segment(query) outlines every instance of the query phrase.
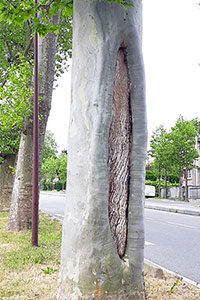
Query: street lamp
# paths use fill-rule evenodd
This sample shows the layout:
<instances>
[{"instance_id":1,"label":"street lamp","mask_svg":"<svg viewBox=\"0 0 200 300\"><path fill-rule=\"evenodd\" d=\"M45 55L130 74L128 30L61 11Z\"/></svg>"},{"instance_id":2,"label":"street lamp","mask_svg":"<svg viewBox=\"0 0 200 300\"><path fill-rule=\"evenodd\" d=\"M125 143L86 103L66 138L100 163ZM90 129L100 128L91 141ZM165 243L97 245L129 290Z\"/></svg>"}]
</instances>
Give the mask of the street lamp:
<instances>
[{"instance_id":1,"label":"street lamp","mask_svg":"<svg viewBox=\"0 0 200 300\"><path fill-rule=\"evenodd\" d=\"M39 199L39 190L38 186L39 186L38 164L38 96L39 92L38 85L38 34L39 33L35 32L34 41L34 98L33 119L33 176L32 203L32 245L37 246L38 246L38 227L39 219L38 215ZM37 4L37 0L35 0L35 4ZM36 12L35 17L37 17L37 13Z\"/></svg>"}]
</instances>

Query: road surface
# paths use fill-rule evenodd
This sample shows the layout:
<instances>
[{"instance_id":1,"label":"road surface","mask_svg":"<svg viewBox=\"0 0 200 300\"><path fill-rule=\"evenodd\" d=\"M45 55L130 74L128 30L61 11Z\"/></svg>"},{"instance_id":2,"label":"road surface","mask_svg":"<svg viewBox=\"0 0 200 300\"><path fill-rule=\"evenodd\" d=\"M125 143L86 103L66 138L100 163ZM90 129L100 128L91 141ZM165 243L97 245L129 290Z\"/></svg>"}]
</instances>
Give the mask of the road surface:
<instances>
[{"instance_id":1,"label":"road surface","mask_svg":"<svg viewBox=\"0 0 200 300\"><path fill-rule=\"evenodd\" d=\"M149 209L145 209L145 236L146 240L145 245L145 258L163 267L179 274L196 282L200 283L200 217L185 215L153 210ZM65 195L61 195L57 193L52 194L40 193L40 209L47 214L53 215L62 221L64 215Z\"/></svg>"},{"instance_id":2,"label":"road surface","mask_svg":"<svg viewBox=\"0 0 200 300\"><path fill-rule=\"evenodd\" d=\"M170 270L175 272L196 282L200 283L200 217L178 214L147 209L145 209L145 233L147 244L145 248L145 258Z\"/></svg>"}]
</instances>

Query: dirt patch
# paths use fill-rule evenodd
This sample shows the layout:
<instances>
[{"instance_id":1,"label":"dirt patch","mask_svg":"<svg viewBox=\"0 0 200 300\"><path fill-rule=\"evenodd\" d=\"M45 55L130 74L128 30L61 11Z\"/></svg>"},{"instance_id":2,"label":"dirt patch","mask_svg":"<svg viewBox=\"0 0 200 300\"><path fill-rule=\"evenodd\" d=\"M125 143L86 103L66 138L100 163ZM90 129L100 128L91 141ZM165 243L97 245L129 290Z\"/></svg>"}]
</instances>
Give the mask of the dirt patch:
<instances>
[{"instance_id":1,"label":"dirt patch","mask_svg":"<svg viewBox=\"0 0 200 300\"><path fill-rule=\"evenodd\" d=\"M145 279L146 295L148 300L200 300L200 289L197 287L184 281L182 278L173 275L158 268L155 268L146 264L145 265Z\"/></svg>"},{"instance_id":2,"label":"dirt patch","mask_svg":"<svg viewBox=\"0 0 200 300\"><path fill-rule=\"evenodd\" d=\"M40 226L39 235L40 247L35 247L31 246L31 233L29 230L21 233L15 233L6 231L6 227L8 216L5 212L0 215L0 300L56 300L56 295L58 276L58 271L60 263L60 258L61 236L62 232L60 223L44 215L40 215ZM200 289L190 284L185 282L179 278L166 272L164 272L160 269L145 265L145 278L146 294L147 300L200 300Z\"/></svg>"}]
</instances>

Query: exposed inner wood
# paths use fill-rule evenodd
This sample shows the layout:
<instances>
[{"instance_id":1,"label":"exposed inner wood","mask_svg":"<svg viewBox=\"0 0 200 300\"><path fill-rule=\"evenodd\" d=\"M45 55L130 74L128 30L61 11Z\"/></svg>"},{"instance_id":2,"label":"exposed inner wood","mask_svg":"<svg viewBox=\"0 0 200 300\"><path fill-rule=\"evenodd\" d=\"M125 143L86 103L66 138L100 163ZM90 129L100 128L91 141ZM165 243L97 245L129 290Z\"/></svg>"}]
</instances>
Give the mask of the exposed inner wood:
<instances>
[{"instance_id":1,"label":"exposed inner wood","mask_svg":"<svg viewBox=\"0 0 200 300\"><path fill-rule=\"evenodd\" d=\"M128 221L127 217L129 189L130 166L131 135L132 137L132 120L130 104L130 87L127 62L126 59L126 49L122 46L119 50L117 59L115 80L113 93L112 114L112 118L109 135L109 156L108 161L109 183L109 218L112 235L117 248L118 253L121 259L125 255L127 240L127 228Z\"/></svg>"}]
</instances>

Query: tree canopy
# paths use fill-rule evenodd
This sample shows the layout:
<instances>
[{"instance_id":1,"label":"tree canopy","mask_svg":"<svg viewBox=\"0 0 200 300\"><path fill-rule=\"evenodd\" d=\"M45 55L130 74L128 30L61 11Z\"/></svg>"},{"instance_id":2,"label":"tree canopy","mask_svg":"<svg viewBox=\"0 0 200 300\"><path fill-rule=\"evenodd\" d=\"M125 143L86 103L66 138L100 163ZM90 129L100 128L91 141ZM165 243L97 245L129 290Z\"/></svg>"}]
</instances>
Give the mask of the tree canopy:
<instances>
[{"instance_id":1,"label":"tree canopy","mask_svg":"<svg viewBox=\"0 0 200 300\"><path fill-rule=\"evenodd\" d=\"M36 24L38 24L38 31L43 30L40 35L44 35L51 31L58 33L55 80L63 73L67 66L67 60L71 53L72 28L69 8L70 4L66 8L63 1L41 1L35 8L34 1L17 1L0 1L0 80L1 84L0 89L0 148L1 162L3 156L7 154L16 152L18 149L20 136L23 129L25 117L27 119L32 113L32 108L33 84L32 80L33 70L33 34L36 29ZM64 7L59 26L51 26L50 22L53 14ZM35 17L36 10L40 11L40 17ZM44 12L49 15L45 21ZM49 29L45 31L45 27L48 23ZM68 17L64 16L68 13ZM41 27L43 23L46 25Z\"/></svg>"},{"instance_id":2,"label":"tree canopy","mask_svg":"<svg viewBox=\"0 0 200 300\"><path fill-rule=\"evenodd\" d=\"M184 119L181 115L177 120L175 125L171 129L168 133L162 125L156 129L151 138L150 145L150 150L148 153L154 160L154 168L160 173L163 169L167 169L169 175L173 177L177 177L181 178L185 169L190 169L194 168L194 160L199 156L197 151L195 147L195 139L197 135L197 130L200 122L196 119L189 121L184 120Z\"/></svg>"},{"instance_id":3,"label":"tree canopy","mask_svg":"<svg viewBox=\"0 0 200 300\"><path fill-rule=\"evenodd\" d=\"M21 57L20 63L20 67L16 65L11 65L7 79L6 83L2 86L0 86L0 155L15 153L17 151L19 144L19 140L20 134L23 129L23 124L24 120L30 116L32 112L32 106L29 100L32 96L33 92L32 88L33 84L31 80L32 74L32 62L30 61L29 63L25 61Z\"/></svg>"}]
</instances>

